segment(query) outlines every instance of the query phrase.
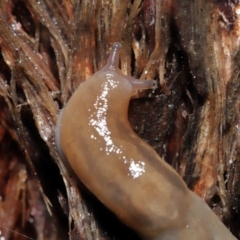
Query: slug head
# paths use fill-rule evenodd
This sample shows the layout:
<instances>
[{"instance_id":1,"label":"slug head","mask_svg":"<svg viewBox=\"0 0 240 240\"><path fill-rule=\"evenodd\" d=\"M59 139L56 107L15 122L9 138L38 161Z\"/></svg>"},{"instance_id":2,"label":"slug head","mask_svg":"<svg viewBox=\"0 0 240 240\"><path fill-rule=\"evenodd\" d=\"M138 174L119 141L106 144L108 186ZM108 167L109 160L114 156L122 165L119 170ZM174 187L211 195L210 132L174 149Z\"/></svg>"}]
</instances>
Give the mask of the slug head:
<instances>
[{"instance_id":1,"label":"slug head","mask_svg":"<svg viewBox=\"0 0 240 240\"><path fill-rule=\"evenodd\" d=\"M152 89L156 88L156 81L154 80L143 80L137 79L133 77L125 75L122 73L118 66L119 64L119 56L120 50L122 46L121 43L115 42L113 45L112 49L109 56L106 65L98 72L112 71L118 74L119 74L119 76L123 77L128 80L131 84L133 88L133 91L136 92L136 90Z\"/></svg>"}]
</instances>

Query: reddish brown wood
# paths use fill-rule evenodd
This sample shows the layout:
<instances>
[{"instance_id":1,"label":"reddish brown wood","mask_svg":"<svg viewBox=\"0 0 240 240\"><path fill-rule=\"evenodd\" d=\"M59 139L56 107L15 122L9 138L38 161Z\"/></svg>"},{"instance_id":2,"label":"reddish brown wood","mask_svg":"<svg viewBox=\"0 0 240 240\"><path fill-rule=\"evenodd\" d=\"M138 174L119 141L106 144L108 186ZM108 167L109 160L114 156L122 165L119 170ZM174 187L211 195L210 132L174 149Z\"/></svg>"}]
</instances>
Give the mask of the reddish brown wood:
<instances>
[{"instance_id":1,"label":"reddish brown wood","mask_svg":"<svg viewBox=\"0 0 240 240\"><path fill-rule=\"evenodd\" d=\"M239 68L240 64L239 45L239 37L240 5L235 1L141 0L116 0L110 1L36 0L0 0L0 157L0 233L7 239L25 239L20 233L34 239L68 239L68 234L74 239L138 239L135 235L118 221L81 186L70 177L57 152L54 141L54 128L59 110L66 102L78 85L104 65L113 41L122 41L121 68L124 73L145 79L157 79L160 87L154 92L140 93L132 100L129 111L130 122L137 134L155 148L159 155L175 168L191 189L204 198L235 235L240 239L239 190L239 155L239 118Z\"/></svg>"}]
</instances>

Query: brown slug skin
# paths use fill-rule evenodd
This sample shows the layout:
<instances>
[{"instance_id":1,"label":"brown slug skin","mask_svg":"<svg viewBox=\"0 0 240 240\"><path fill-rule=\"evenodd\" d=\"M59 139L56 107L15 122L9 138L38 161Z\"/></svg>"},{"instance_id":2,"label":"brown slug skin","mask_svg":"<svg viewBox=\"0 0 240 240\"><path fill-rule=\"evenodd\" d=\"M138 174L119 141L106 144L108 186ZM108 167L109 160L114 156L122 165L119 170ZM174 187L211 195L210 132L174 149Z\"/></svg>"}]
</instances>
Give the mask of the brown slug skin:
<instances>
[{"instance_id":1,"label":"brown slug skin","mask_svg":"<svg viewBox=\"0 0 240 240\"><path fill-rule=\"evenodd\" d=\"M136 135L129 124L128 115L129 102L134 90L155 88L155 80L138 80L123 74L118 68L120 44L115 42L106 66L80 85L68 102L59 119L56 131L56 141L74 171L87 188L124 223L136 231L142 239L153 240L214 240L227 240L236 239L209 208L205 202L188 189L186 185L174 169L161 159L153 149Z\"/></svg>"}]
</instances>

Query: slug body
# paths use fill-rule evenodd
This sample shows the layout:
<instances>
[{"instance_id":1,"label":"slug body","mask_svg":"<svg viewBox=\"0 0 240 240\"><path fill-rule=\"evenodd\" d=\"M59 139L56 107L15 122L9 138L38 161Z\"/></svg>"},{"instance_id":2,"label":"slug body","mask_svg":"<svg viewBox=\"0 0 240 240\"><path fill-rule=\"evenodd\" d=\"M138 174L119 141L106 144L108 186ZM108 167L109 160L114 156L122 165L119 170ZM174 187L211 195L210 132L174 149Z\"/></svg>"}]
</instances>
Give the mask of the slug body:
<instances>
[{"instance_id":1,"label":"slug body","mask_svg":"<svg viewBox=\"0 0 240 240\"><path fill-rule=\"evenodd\" d=\"M202 240L227 240L236 239L221 222L204 201L188 189L186 185L174 169L161 159L155 151L135 134L128 121L128 106L132 95L136 90L154 88L156 82L152 80L138 80L122 74L118 67L120 43L115 43L105 67L80 85L67 104L59 118L56 130L56 141L60 152L64 154L73 170L89 190L123 222L137 232L142 239L153 240L185 240L189 239Z\"/></svg>"}]
</instances>

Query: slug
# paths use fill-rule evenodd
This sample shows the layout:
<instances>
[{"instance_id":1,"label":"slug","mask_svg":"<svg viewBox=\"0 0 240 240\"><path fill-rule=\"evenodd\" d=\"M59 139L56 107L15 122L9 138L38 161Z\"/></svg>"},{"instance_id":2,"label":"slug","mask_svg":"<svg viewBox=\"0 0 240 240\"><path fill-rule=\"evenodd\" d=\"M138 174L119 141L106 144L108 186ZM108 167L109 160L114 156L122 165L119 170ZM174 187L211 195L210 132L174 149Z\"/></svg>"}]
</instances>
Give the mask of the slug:
<instances>
[{"instance_id":1,"label":"slug","mask_svg":"<svg viewBox=\"0 0 240 240\"><path fill-rule=\"evenodd\" d=\"M86 81L81 84L69 100L59 116L55 134L56 142L59 151L63 157L65 156L75 173L89 190L125 224L134 230L144 240L186 240L190 239L199 240L231 240L236 239L201 198L188 189L185 183L173 168L169 165L155 152L153 148L139 138L131 128L128 118L128 107L132 95L137 90L154 88L157 83L153 80L139 80L123 74L118 67L121 43L115 43L112 49L106 65Z\"/></svg>"}]
</instances>

